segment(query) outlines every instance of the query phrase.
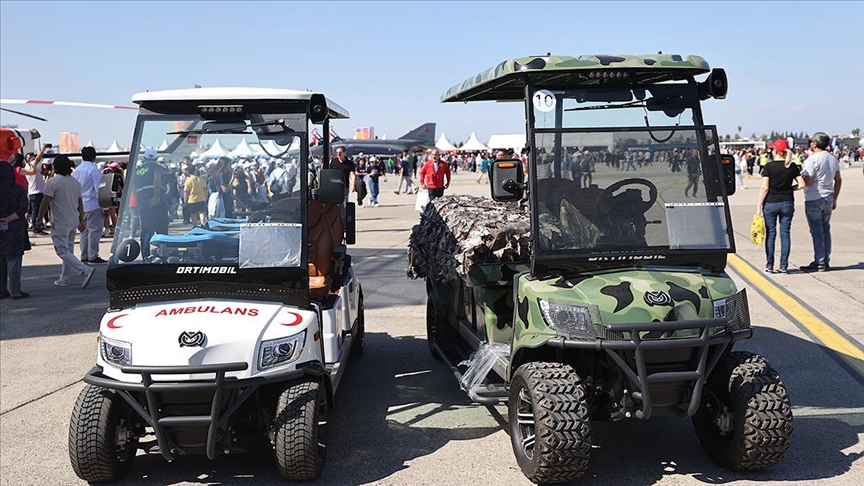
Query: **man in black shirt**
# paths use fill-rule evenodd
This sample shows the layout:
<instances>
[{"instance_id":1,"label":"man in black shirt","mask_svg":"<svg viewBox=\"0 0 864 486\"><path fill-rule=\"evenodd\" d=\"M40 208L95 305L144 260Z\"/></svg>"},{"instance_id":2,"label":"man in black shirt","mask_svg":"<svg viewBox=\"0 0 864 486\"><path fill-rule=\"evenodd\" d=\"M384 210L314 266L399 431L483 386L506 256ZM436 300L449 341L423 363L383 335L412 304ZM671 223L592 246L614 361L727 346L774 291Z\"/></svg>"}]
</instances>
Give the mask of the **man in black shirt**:
<instances>
[{"instance_id":1,"label":"man in black shirt","mask_svg":"<svg viewBox=\"0 0 864 486\"><path fill-rule=\"evenodd\" d=\"M336 158L331 159L329 168L341 170L345 175L346 192L345 193L345 201L347 201L349 194L355 190L355 164L353 160L347 158L344 146L341 146L336 149Z\"/></svg>"},{"instance_id":2,"label":"man in black shirt","mask_svg":"<svg viewBox=\"0 0 864 486\"><path fill-rule=\"evenodd\" d=\"M688 193L691 188L693 189L693 197L697 197L697 194L699 182L699 177L701 173L701 162L699 157L699 153L697 149L691 149L684 158L686 166L688 178L688 184L685 190L685 197L689 195Z\"/></svg>"}]
</instances>

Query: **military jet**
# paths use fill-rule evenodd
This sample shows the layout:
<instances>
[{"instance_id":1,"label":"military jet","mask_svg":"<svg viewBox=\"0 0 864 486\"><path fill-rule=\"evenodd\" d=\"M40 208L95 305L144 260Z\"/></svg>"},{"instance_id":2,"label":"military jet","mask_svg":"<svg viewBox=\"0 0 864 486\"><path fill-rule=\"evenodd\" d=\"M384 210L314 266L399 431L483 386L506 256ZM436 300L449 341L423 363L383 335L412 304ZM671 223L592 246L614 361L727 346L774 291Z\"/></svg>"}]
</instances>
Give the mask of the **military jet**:
<instances>
[{"instance_id":1,"label":"military jet","mask_svg":"<svg viewBox=\"0 0 864 486\"><path fill-rule=\"evenodd\" d=\"M342 139L336 136L331 143L331 156L335 154L335 149L341 146L345 147L347 156L351 157L360 154L382 156L394 156L399 154L403 151L419 150L434 147L435 142L436 124L429 122L418 127L397 139ZM320 156L324 150L320 144L309 149L312 155Z\"/></svg>"}]
</instances>

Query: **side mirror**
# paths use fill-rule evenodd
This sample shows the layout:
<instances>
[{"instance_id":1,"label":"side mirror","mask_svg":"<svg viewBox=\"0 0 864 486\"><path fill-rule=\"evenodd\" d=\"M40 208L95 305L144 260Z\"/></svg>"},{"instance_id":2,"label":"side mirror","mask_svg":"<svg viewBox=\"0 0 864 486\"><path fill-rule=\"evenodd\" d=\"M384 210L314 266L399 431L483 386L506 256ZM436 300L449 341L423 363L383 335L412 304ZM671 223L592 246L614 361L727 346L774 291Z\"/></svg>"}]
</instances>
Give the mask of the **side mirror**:
<instances>
[{"instance_id":1,"label":"side mirror","mask_svg":"<svg viewBox=\"0 0 864 486\"><path fill-rule=\"evenodd\" d=\"M341 170L331 169L327 169L319 171L318 201L324 204L341 204L345 202L345 174Z\"/></svg>"},{"instance_id":2,"label":"side mirror","mask_svg":"<svg viewBox=\"0 0 864 486\"><path fill-rule=\"evenodd\" d=\"M726 188L727 195L731 196L735 193L736 187L736 176L735 169L736 171L734 155L721 155L721 172Z\"/></svg>"},{"instance_id":3,"label":"side mirror","mask_svg":"<svg viewBox=\"0 0 864 486\"><path fill-rule=\"evenodd\" d=\"M524 191L524 177L522 167L521 160L517 159L501 159L493 162L490 168L489 178L491 187L491 193L493 200L501 202L514 201L518 201L522 199Z\"/></svg>"},{"instance_id":4,"label":"side mirror","mask_svg":"<svg viewBox=\"0 0 864 486\"><path fill-rule=\"evenodd\" d=\"M108 208L119 205L122 194L121 174L114 173L102 174L98 188L98 203L101 208Z\"/></svg>"}]
</instances>

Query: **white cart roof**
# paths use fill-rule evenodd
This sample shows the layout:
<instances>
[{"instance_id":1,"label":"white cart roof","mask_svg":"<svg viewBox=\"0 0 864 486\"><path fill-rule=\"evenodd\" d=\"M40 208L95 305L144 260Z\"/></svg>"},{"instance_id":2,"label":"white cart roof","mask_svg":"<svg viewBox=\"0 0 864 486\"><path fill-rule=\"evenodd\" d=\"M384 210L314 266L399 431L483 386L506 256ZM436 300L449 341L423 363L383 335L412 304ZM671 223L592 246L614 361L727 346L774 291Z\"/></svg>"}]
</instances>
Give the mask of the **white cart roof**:
<instances>
[{"instance_id":1,"label":"white cart roof","mask_svg":"<svg viewBox=\"0 0 864 486\"><path fill-rule=\"evenodd\" d=\"M199 88L153 91L142 92L133 95L132 102L139 104L157 101L227 101L262 100L309 101L314 93L310 91L270 88L238 87L208 87L206 88ZM342 107L328 98L326 99L331 118L349 118L349 113Z\"/></svg>"}]
</instances>

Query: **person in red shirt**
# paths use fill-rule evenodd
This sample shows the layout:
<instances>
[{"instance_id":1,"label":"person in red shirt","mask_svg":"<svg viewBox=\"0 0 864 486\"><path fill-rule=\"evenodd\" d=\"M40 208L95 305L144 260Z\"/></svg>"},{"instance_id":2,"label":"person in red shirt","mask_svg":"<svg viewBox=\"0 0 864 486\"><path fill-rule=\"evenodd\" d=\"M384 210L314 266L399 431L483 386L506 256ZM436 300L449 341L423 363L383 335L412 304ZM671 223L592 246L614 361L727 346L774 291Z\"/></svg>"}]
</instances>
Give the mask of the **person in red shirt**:
<instances>
[{"instance_id":1,"label":"person in red shirt","mask_svg":"<svg viewBox=\"0 0 864 486\"><path fill-rule=\"evenodd\" d=\"M23 188L26 192L28 189L28 182L26 178L25 174L22 174L22 170L26 170L25 158L22 154L16 153L10 158L9 162L14 170L15 178L15 182Z\"/></svg>"},{"instance_id":2,"label":"person in red shirt","mask_svg":"<svg viewBox=\"0 0 864 486\"><path fill-rule=\"evenodd\" d=\"M421 188L428 191L430 200L443 196L444 190L449 187L451 180L451 174L449 165L440 159L440 155L439 151L433 149L430 154L430 158L423 166L420 172L419 177Z\"/></svg>"}]
</instances>

